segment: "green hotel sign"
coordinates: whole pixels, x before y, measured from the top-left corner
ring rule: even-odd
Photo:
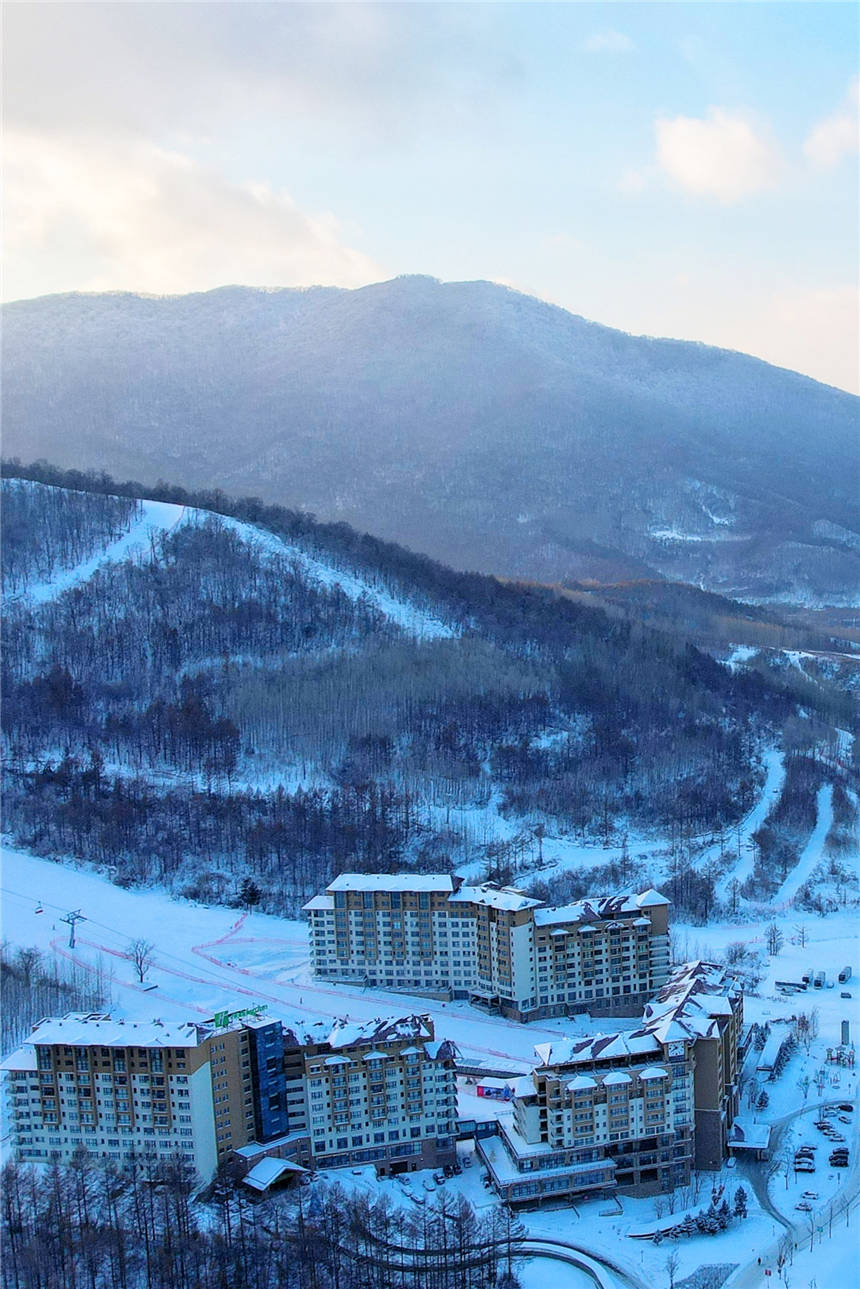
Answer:
[[[213,1018],[213,1022],[216,1028],[223,1028],[227,1026],[234,1020],[247,1016],[256,1016],[267,1010],[267,1004],[261,1004],[256,1006],[250,1007],[232,1012],[227,1010],[215,1012]]]

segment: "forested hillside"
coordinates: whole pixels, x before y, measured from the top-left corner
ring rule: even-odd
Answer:
[[[860,581],[860,472],[857,398],[747,356],[696,344],[626,335],[491,282],[446,283],[409,276],[351,291],[328,288],[265,291],[235,286],[190,296],[66,295],[11,303],[3,307],[4,442],[7,453],[139,478],[149,489],[163,478],[247,493],[351,523],[465,569],[545,581],[666,576],[748,599],[838,605],[855,604]]]
[[[679,843],[723,832],[749,807],[757,787],[757,753],[794,719],[798,696],[792,677],[729,670],[682,638],[542,589],[457,573],[391,545],[260,503],[163,489],[158,501],[126,497],[105,477],[65,476],[48,468],[28,471],[54,480],[4,479],[4,572],[10,586],[3,668],[6,827],[23,847],[95,861],[124,882],[162,882],[175,891],[211,900],[262,899],[271,909],[290,910],[340,869],[441,868],[472,862],[506,877],[526,858],[539,856],[545,835],[618,842],[630,830]],[[804,693],[805,756],[832,717],[833,695]]]

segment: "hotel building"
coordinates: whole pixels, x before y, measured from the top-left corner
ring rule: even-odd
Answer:
[[[521,1021],[583,1012],[633,1014],[667,981],[669,967],[668,900],[654,890],[551,907],[514,889],[494,885],[468,886],[452,875],[342,874],[304,907],[309,920],[311,966],[317,977],[462,997]]]
[[[509,1203],[535,1203],[547,1198],[582,1198],[619,1192],[640,1195],[669,1190],[688,1182],[692,1168],[719,1169],[725,1159],[728,1133],[737,1110],[738,1048],[743,1020],[743,996],[719,966],[699,962],[680,967],[645,1010],[642,1024],[633,1030],[579,1039],[563,1039],[534,1048],[538,1061],[533,1071],[515,1082],[512,1123],[500,1123],[500,1135],[477,1143],[497,1192]]]
[[[413,1016],[368,1022],[283,1026],[280,1020],[226,1013],[206,1023],[130,1022],[102,1014],[72,1015],[39,1023],[25,1042],[1,1064],[7,1078],[15,1153],[22,1162],[68,1162],[79,1148],[122,1165],[136,1159],[183,1159],[205,1183],[229,1157],[245,1162],[270,1154],[321,1168],[373,1162],[381,1175],[443,1164],[454,1159],[456,1124],[455,1052],[450,1043],[436,1041],[430,1017]]]

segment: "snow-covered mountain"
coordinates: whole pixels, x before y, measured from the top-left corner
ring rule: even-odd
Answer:
[[[354,524],[460,567],[546,581],[662,575],[749,599],[845,605],[860,593],[860,464],[857,398],[746,356],[690,343],[632,337],[489,282],[451,283],[413,276],[349,292],[331,288],[265,291],[234,287],[184,297],[150,298],[127,294],[54,296],[4,306],[4,434],[6,454],[135,477],[152,486],[160,477],[248,494]]]

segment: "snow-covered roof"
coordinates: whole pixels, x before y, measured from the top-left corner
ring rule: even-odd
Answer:
[[[250,1187],[259,1191],[264,1191],[286,1173],[298,1174],[307,1172],[306,1168],[294,1162],[270,1157],[266,1157],[258,1162],[243,1179],[244,1183]]]
[[[25,1040],[27,1044],[48,1045],[123,1047],[149,1047],[170,1048],[193,1047],[214,1032],[214,1026],[190,1022],[162,1021],[158,1019],[150,1021],[128,1021],[113,1018],[110,1014],[77,1014],[71,1013],[60,1019],[50,1019],[40,1022]]]
[[[450,897],[449,903],[472,903],[506,911],[519,911],[531,908],[537,908],[541,902],[512,887],[500,887],[490,883],[480,886],[463,886]]]
[[[666,984],[644,1008],[643,1027],[653,1033],[663,1042],[701,1037],[712,1038],[719,1035],[719,1018],[730,1017],[739,991],[733,979],[722,966],[713,963],[694,961],[677,967]]]
[[[418,873],[374,874],[344,873],[339,875],[325,888],[328,893],[347,891],[416,892],[427,892],[450,893],[454,890],[454,880],[450,874],[422,874]]]
[[[234,1149],[233,1153],[245,1159],[250,1159],[263,1155],[270,1151],[286,1147],[295,1146],[306,1140],[306,1134],[300,1131],[276,1138],[263,1143],[254,1141]]]
[[[17,1071],[35,1071],[37,1067],[35,1048],[29,1044],[25,1043],[0,1062],[0,1070]]]
[[[567,1038],[535,1046],[535,1052],[542,1066],[571,1065],[609,1059],[625,1059],[653,1056],[661,1050],[657,1040],[650,1034],[640,1030],[605,1035],[601,1034],[587,1038]]]
[[[605,1076],[602,1081],[604,1085],[609,1085],[614,1086],[628,1084],[632,1083],[632,1079],[630,1075],[621,1071],[612,1071]]]
[[[335,1049],[366,1044],[373,1046],[403,1039],[425,1042],[434,1038],[433,1022],[429,1015],[413,1015],[378,1018],[365,1021],[352,1021],[345,1017],[337,1021],[326,1040],[331,1048]]]
[[[744,1116],[738,1116],[734,1121],[727,1135],[727,1145],[734,1150],[742,1150],[747,1149],[756,1151],[765,1150],[769,1147],[770,1125],[756,1122]]]
[[[389,1059],[390,1053],[374,1049],[364,1055],[363,1059],[368,1061]]]
[[[650,1066],[639,1072],[639,1078],[642,1080],[664,1079],[670,1077],[668,1071],[663,1068],[655,1066]]]
[[[303,906],[303,911],[332,911],[334,908],[334,900],[332,895],[326,894],[321,894],[314,897]]]
[[[535,926],[552,926],[562,924],[613,923],[618,917],[639,913],[643,908],[670,905],[670,900],[651,889],[642,893],[631,895],[623,894],[582,900],[563,906],[549,906],[538,909],[535,913]],[[634,926],[650,925],[650,919],[639,917],[634,920]],[[580,930],[592,930],[597,928],[581,925]]]
[[[584,1075],[579,1075],[567,1081],[566,1085],[568,1089],[575,1091],[596,1088],[597,1084],[595,1079]]]

